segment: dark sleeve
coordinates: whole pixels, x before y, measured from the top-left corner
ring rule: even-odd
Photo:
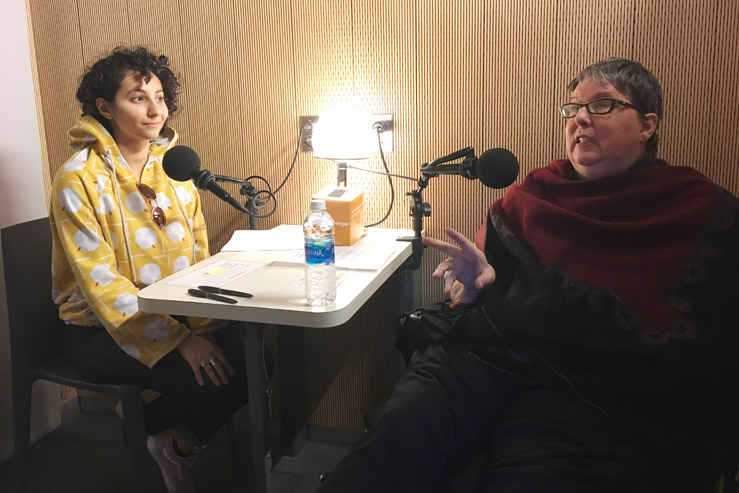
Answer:
[[[739,464],[739,208],[737,199],[722,189],[725,207],[721,207],[717,210],[714,223],[702,233],[698,247],[704,250],[703,258],[711,259],[704,279],[695,284],[693,314],[698,323],[699,330],[696,337],[702,351],[696,371],[702,371],[707,395],[703,403],[703,411],[709,426],[726,448],[725,453],[731,457],[730,463]],[[723,460],[726,456],[722,453],[718,460]]]

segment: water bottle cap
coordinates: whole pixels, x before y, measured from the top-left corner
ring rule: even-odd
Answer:
[[[310,210],[313,212],[319,211],[326,210],[326,204],[324,199],[312,199],[311,202],[310,206]]]

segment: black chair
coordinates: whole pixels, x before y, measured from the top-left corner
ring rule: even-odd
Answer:
[[[104,385],[88,381],[73,368],[64,353],[64,324],[59,320],[57,307],[51,299],[51,232],[48,218],[41,218],[2,229],[2,250],[6,287],[9,323],[15,455],[14,459],[18,492],[28,492],[30,485],[30,437],[31,389],[35,380],[42,379],[76,388],[120,396],[124,418],[123,426],[125,439],[130,455],[136,491],[145,491],[154,484],[152,472],[156,470],[147,448],[141,389],[133,385]]]

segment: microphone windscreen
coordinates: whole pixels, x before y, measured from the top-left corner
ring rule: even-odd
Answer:
[[[494,148],[486,151],[481,154],[476,164],[476,173],[479,180],[485,185],[492,188],[499,189],[504,188],[512,184],[517,178],[519,171],[519,164],[517,159],[511,151],[501,148]]]
[[[189,147],[183,145],[179,145],[171,148],[165,152],[162,161],[162,165],[165,172],[169,177],[177,181],[187,181],[193,176],[193,172],[200,168],[200,161],[199,157],[195,151]]]

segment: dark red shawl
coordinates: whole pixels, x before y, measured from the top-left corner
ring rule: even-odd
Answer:
[[[652,333],[667,335],[681,315],[671,302],[669,292],[678,280],[691,275],[688,271],[709,252],[699,252],[700,236],[707,228],[721,227],[721,218],[715,215],[722,199],[717,186],[693,168],[672,166],[659,159],[655,166],[631,170],[607,178],[584,180],[571,179],[575,173],[569,161],[555,160],[546,167],[532,171],[520,185],[511,187],[504,198],[491,205],[490,214],[499,217],[507,228],[545,265],[558,264],[568,273],[570,282],[583,282],[587,289],[606,288],[616,292],[625,308],[636,314],[638,325]],[[475,236],[476,244],[484,250],[487,222]]]

